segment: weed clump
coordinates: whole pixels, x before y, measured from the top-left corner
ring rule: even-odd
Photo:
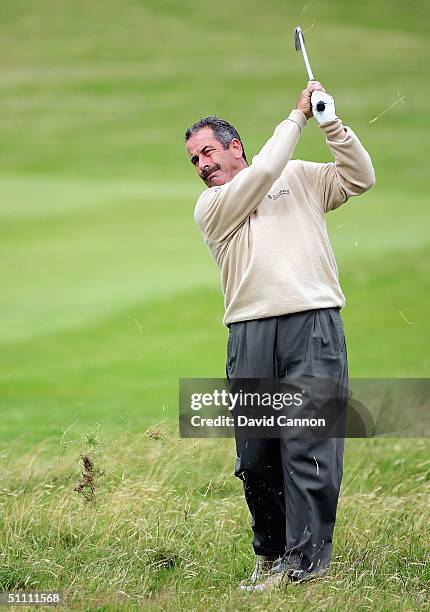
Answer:
[[[84,497],[85,502],[95,504],[96,502],[96,480],[103,476],[105,472],[94,466],[94,463],[89,454],[81,454],[81,459],[82,467],[80,479],[73,490]]]

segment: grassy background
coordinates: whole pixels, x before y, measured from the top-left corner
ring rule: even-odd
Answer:
[[[182,132],[197,118],[213,112],[237,125],[251,157],[291,109],[306,81],[302,58],[293,49],[293,29],[299,22],[304,30],[315,74],[335,96],[338,115],[357,132],[374,160],[378,185],[370,192],[327,217],[347,303],[344,314],[352,376],[423,377],[429,376],[430,220],[426,142],[428,83],[422,76],[430,58],[427,27],[430,9],[426,1],[291,1],[222,0],[211,6],[168,0],[17,0],[0,4],[0,261],[2,285],[0,296],[0,466],[4,473],[0,514],[5,530],[0,586],[27,585],[69,588],[72,599],[81,587],[87,597],[103,589],[113,599],[123,590],[134,605],[194,608],[203,594],[206,607],[263,609],[267,603],[237,600],[232,590],[250,564],[248,519],[239,487],[231,475],[235,451],[230,441],[204,445],[176,440],[177,386],[178,377],[223,376],[226,332],[223,328],[219,275],[193,223],[193,204],[201,188],[185,155]],[[422,562],[423,533],[419,524],[429,448],[427,441],[350,441],[347,446],[345,479],[337,537],[338,571],[329,586],[297,591],[290,602],[300,609],[311,592],[313,605],[323,606],[330,588],[337,594],[328,609],[353,605],[382,608],[388,592],[405,610],[422,604]],[[195,569],[185,580],[182,563],[132,565],[117,584],[116,546],[104,571],[83,579],[74,560],[78,552],[90,564],[101,543],[123,538],[121,520],[129,502],[131,517],[147,516],[141,543],[154,536],[156,509],[148,506],[139,472],[157,489],[154,505],[163,497],[181,505],[189,498],[196,546],[185,555]],[[54,538],[69,525],[79,526],[80,501],[68,486],[76,476],[78,456],[96,426],[106,445],[98,460],[109,465],[118,440],[123,440],[117,461],[137,475],[122,508],[121,469],[116,464],[102,482],[100,520],[88,546]],[[317,126],[308,125],[294,156],[323,161],[331,159]],[[386,564],[374,572],[369,551],[363,581],[347,570],[365,547],[362,522],[371,521],[366,550],[390,555]],[[49,559],[63,568],[57,578],[37,574],[38,559]],[[27,530],[5,520],[18,514],[32,508],[36,517]],[[225,494],[201,496],[209,480],[226,477]],[[137,436],[159,422],[168,435],[165,442]],[[236,521],[219,527],[216,517],[223,503]],[[33,486],[22,487],[22,465],[34,465]],[[181,459],[174,471],[157,448]],[[385,511],[398,508],[391,523],[368,506]],[[38,491],[51,482],[54,492],[42,502]],[[46,543],[32,549],[36,524]],[[348,537],[351,524],[357,525],[357,550]],[[197,518],[207,508],[206,536]],[[362,584],[379,594],[369,603]],[[13,550],[32,550],[31,563]],[[405,100],[382,114],[401,95]],[[378,477],[362,479],[369,470]]]

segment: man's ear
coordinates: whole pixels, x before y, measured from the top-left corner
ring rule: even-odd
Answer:
[[[243,154],[243,150],[242,145],[239,139],[234,138],[231,142],[229,147],[232,151],[236,159],[238,159],[242,158]]]

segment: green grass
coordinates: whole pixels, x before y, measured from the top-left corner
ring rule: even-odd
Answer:
[[[429,377],[430,213],[425,125],[430,88],[423,75],[430,58],[427,28],[430,6],[424,1],[307,2],[275,0],[264,6],[254,0],[221,0],[215,5],[159,0],[18,0],[0,5],[0,274],[0,471],[0,588],[61,588],[78,607],[89,609],[255,609],[424,609],[428,537],[428,440],[355,440],[348,443],[331,578],[323,584],[299,588],[271,599],[238,595],[234,585],[252,569],[249,522],[239,483],[233,477],[234,451],[233,442],[177,440],[178,377],[223,377],[226,339],[219,274],[193,222],[194,201],[202,188],[184,152],[183,130],[200,117],[213,112],[237,125],[251,158],[293,106],[306,82],[302,59],[293,49],[293,28],[302,24],[315,73],[334,95],[339,116],[356,131],[373,157],[377,179],[375,188],[327,217],[347,304],[343,312],[352,377]],[[79,454],[88,444],[106,475],[97,482],[97,510],[72,490],[78,479]],[[309,124],[295,152],[295,157],[325,161],[331,159],[317,126]],[[166,431],[166,439],[157,440],[143,434],[154,425]],[[105,442],[98,455],[91,444],[92,431]],[[382,115],[399,94],[407,98]]]
[[[250,533],[248,514],[239,481],[231,476],[232,446],[220,440],[180,440],[155,428],[140,436],[125,435],[106,443],[97,431],[77,437],[72,430],[55,450],[39,443],[29,455],[22,455],[19,446],[4,458],[3,504],[0,519],[3,543],[0,555],[0,583],[4,589],[59,589],[77,609],[218,610],[284,610],[290,606],[300,609],[335,610],[345,607],[376,610],[417,610],[428,605],[428,549],[425,535],[428,528],[428,480],[430,468],[426,445],[422,440],[412,446],[405,440],[349,441],[330,580],[268,594],[239,592],[236,585],[252,571],[253,560],[249,545]],[[79,453],[88,453],[94,464],[95,497],[87,503],[74,489],[81,480]]]

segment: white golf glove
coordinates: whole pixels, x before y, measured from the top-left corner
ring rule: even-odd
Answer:
[[[333,97],[329,94],[325,92],[319,91],[314,91],[311,95],[311,101],[313,114],[316,120],[319,124],[330,121],[336,118],[335,108],[334,101]],[[317,110],[317,106],[318,102],[325,102],[325,109],[322,111]]]

